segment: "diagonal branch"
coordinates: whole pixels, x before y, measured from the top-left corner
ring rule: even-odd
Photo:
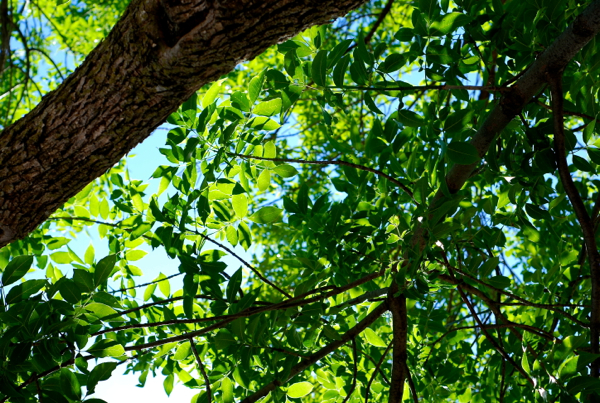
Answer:
[[[283,382],[277,379],[264,386],[253,394],[245,398],[241,403],[253,403],[268,395],[272,391],[279,387],[292,378],[308,368],[358,335],[368,327],[388,309],[388,303],[382,303],[372,311],[362,320],[356,325],[344,334],[337,340],[324,347],[320,350],[303,360],[292,368],[288,377]]]
[[[582,230],[589,260],[592,286],[591,301],[590,342],[593,354],[600,354],[600,255],[597,248],[593,221],[590,217],[570,174],[567,160],[565,143],[562,80],[562,70],[548,74],[548,80],[551,88],[554,129],[554,141],[559,173],[563,187],[574,209],[578,221]],[[591,376],[600,377],[600,359],[596,359],[591,365]]]
[[[393,326],[393,331],[392,376],[388,402],[391,403],[398,403],[402,402],[404,387],[404,383],[407,377],[408,368],[406,363],[407,355],[407,315],[406,298],[404,294],[396,296],[400,289],[395,280],[390,287],[388,298],[388,303],[392,314]]]
[[[193,337],[190,337],[189,340],[191,347],[193,353],[197,363],[199,372],[201,373],[204,379],[206,389],[207,399],[208,403],[212,403],[212,396],[210,384],[210,381],[207,375],[204,365],[201,360],[197,351],[196,346],[194,342]]]

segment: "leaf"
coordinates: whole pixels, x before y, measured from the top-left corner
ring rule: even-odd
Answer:
[[[324,50],[317,51],[317,53],[313,61],[312,66],[312,78],[315,84],[319,86],[325,86],[326,84],[327,57],[328,52]]]
[[[284,178],[289,178],[294,176],[298,174],[298,172],[296,168],[290,165],[286,164],[282,164],[275,167],[274,167],[273,171],[278,175]]]
[[[191,345],[188,341],[181,343],[176,350],[174,356],[173,354],[173,359],[176,361],[181,361],[185,359],[190,355],[191,351]]]
[[[273,141],[268,141],[264,146],[263,157],[266,158],[276,158],[277,154],[277,149]]]
[[[242,218],[246,216],[248,212],[248,203],[247,196],[244,194],[240,194],[236,195],[232,195],[232,205],[235,213],[238,218]]]
[[[398,70],[403,67],[406,62],[406,57],[403,55],[395,53],[396,54],[391,54],[387,56],[383,63],[378,66],[380,70],[386,73],[391,73]]]
[[[365,92],[364,97],[365,104],[366,104],[369,109],[370,110],[375,113],[379,114],[383,114],[383,113],[376,105],[374,101],[369,94]]]
[[[264,191],[268,189],[270,185],[270,181],[271,179],[270,174],[270,170],[268,169],[264,169],[258,178],[257,183],[259,191]]]
[[[425,126],[426,124],[423,117],[411,111],[405,110],[398,110],[397,116],[397,120],[405,126],[412,127],[418,127]]]
[[[117,311],[107,305],[101,303],[94,302],[87,304],[84,308],[93,313],[100,318],[102,318],[106,316],[113,315],[117,313]]]
[[[67,368],[62,368],[60,371],[60,385],[61,393],[67,397],[71,399],[76,401],[81,399],[81,387],[76,375]]]
[[[253,77],[250,81],[248,89],[248,93],[250,104],[254,104],[258,97],[262,89],[264,82],[264,78],[265,72],[264,70],[257,76]]]
[[[479,156],[476,149],[472,144],[465,142],[453,142],[448,145],[446,150],[446,154],[451,162],[456,164],[467,165],[475,163],[479,161]]]
[[[431,24],[430,29],[430,33],[433,35],[445,35],[453,31],[457,28],[465,25],[470,21],[470,17],[462,13],[457,12],[453,12],[445,15],[440,21],[436,21]]]
[[[331,51],[328,56],[328,60],[327,67],[329,69],[333,68],[338,62],[346,53],[349,47],[353,40],[349,39],[344,40],[335,46]]]
[[[366,328],[364,332],[365,337],[368,343],[374,346],[379,347],[387,347],[387,345],[380,336],[375,333],[372,329],[368,328]]]
[[[147,286],[145,291],[144,294],[144,301],[148,301],[152,296],[157,286],[156,284],[151,284]]]
[[[347,54],[337,63],[334,69],[333,74],[333,81],[337,87],[342,87],[344,84],[344,77],[350,63],[350,58]]]
[[[219,93],[221,89],[221,85],[223,80],[219,80],[219,81],[214,82],[205,94],[202,100],[202,108],[206,108],[213,103],[219,94]]]
[[[221,401],[224,403],[233,403],[234,401],[233,388],[233,382],[227,377],[226,377],[222,379],[221,384],[221,388],[222,394]]]
[[[249,127],[250,127],[256,130],[265,130],[270,131],[278,129],[281,126],[276,122],[268,117],[264,117],[256,117],[251,119],[248,123]]]
[[[558,370],[559,377],[562,381],[576,374],[577,372],[577,368],[579,356],[572,356],[563,362],[560,366]]]
[[[93,344],[90,348],[88,348],[87,352],[98,358],[107,357],[119,357],[123,355],[125,351],[123,346],[116,341],[107,339],[103,339]]]
[[[94,282],[97,287],[107,281],[111,274],[115,265],[116,261],[116,255],[112,254],[105,257],[98,262],[94,271]]]
[[[252,110],[253,113],[257,115],[268,116],[272,116],[280,113],[282,105],[282,98],[277,98],[271,100],[262,102],[255,106]]]
[[[99,381],[103,381],[109,379],[113,371],[117,367],[118,363],[114,362],[104,362],[106,363],[101,363],[95,366],[91,372],[88,378],[87,385],[88,395],[94,393],[95,387]]]
[[[307,395],[312,391],[313,387],[313,385],[309,382],[300,382],[293,384],[289,387],[287,391],[287,395],[291,398],[299,398]]]
[[[494,276],[488,279],[487,282],[492,286],[499,289],[505,289],[509,287],[510,287],[511,282],[510,278],[500,275],[498,276]]]
[[[174,376],[172,373],[168,375],[164,378],[163,385],[166,395],[167,394],[169,397],[172,392],[174,384]]]
[[[29,255],[24,255],[15,257],[10,261],[4,270],[2,277],[2,282],[3,286],[9,285],[21,279],[28,272],[30,268],[33,263],[33,256]]]
[[[30,280],[26,281],[21,284],[12,287],[6,296],[5,301],[8,304],[10,304],[21,301],[28,298],[39,291],[47,284],[47,280],[43,280]]]
[[[167,298],[170,296],[170,285],[169,281],[166,276],[162,273],[160,273],[158,277],[157,277],[155,281],[158,281],[157,284],[162,294]]]
[[[282,220],[282,214],[283,210],[273,206],[267,206],[260,209],[249,217],[250,220],[256,223],[261,224],[266,224],[270,223],[279,222]]]
[[[233,303],[235,299],[241,284],[242,280],[242,275],[243,273],[241,267],[233,274],[229,280],[226,291],[226,296],[229,303]]]

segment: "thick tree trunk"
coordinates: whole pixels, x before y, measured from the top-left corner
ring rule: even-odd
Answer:
[[[200,87],[231,71],[239,62],[253,58],[270,46],[294,35],[312,25],[325,23],[361,5],[365,0],[133,0],[109,36],[88,56],[83,64],[55,91],[49,93],[33,111],[0,133],[0,247],[25,236],[39,225],[56,209],[90,182],[104,173],[147,136]]]

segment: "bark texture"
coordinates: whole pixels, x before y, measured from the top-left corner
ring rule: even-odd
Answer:
[[[267,48],[313,25],[326,23],[363,4],[365,0],[133,0],[107,38],[89,55],[81,66],[56,90],[46,95],[35,109],[0,134],[0,247],[25,236],[41,223],[63,203],[115,164],[130,150],[144,139],[201,86],[217,79],[234,68],[240,62],[255,57]]]

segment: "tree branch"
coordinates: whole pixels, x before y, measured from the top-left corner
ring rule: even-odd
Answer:
[[[552,97],[552,104],[554,128],[554,143],[559,173],[563,187],[574,209],[578,221],[582,230],[589,260],[592,286],[591,301],[590,344],[593,354],[600,354],[600,255],[597,248],[593,221],[590,217],[570,174],[567,160],[565,143],[564,124],[562,78],[562,70],[549,72],[548,76]],[[591,363],[591,376],[600,378],[600,358]]]
[[[253,403],[266,396],[272,391],[320,360],[355,337],[368,327],[388,309],[388,303],[382,303],[372,311],[362,320],[356,325],[340,337],[340,339],[331,343],[302,361],[296,365],[291,369],[290,374],[285,381],[275,380],[264,386],[253,394],[245,398],[241,403]]]
[[[192,337],[190,337],[189,340],[191,347],[193,353],[197,363],[199,372],[201,373],[204,379],[206,390],[208,403],[212,403],[212,395],[211,391],[210,382],[205,370],[204,365],[201,360],[196,349],[196,347]]]
[[[296,159],[276,158],[269,158],[233,153],[229,152],[226,154],[242,158],[277,162],[306,164],[325,165],[333,165],[348,166],[360,170],[370,172],[385,178],[399,187],[414,200],[414,202],[418,207],[419,203],[414,198],[413,192],[407,187],[399,181],[391,176],[379,170],[345,161],[336,160],[328,161],[316,161]]]

